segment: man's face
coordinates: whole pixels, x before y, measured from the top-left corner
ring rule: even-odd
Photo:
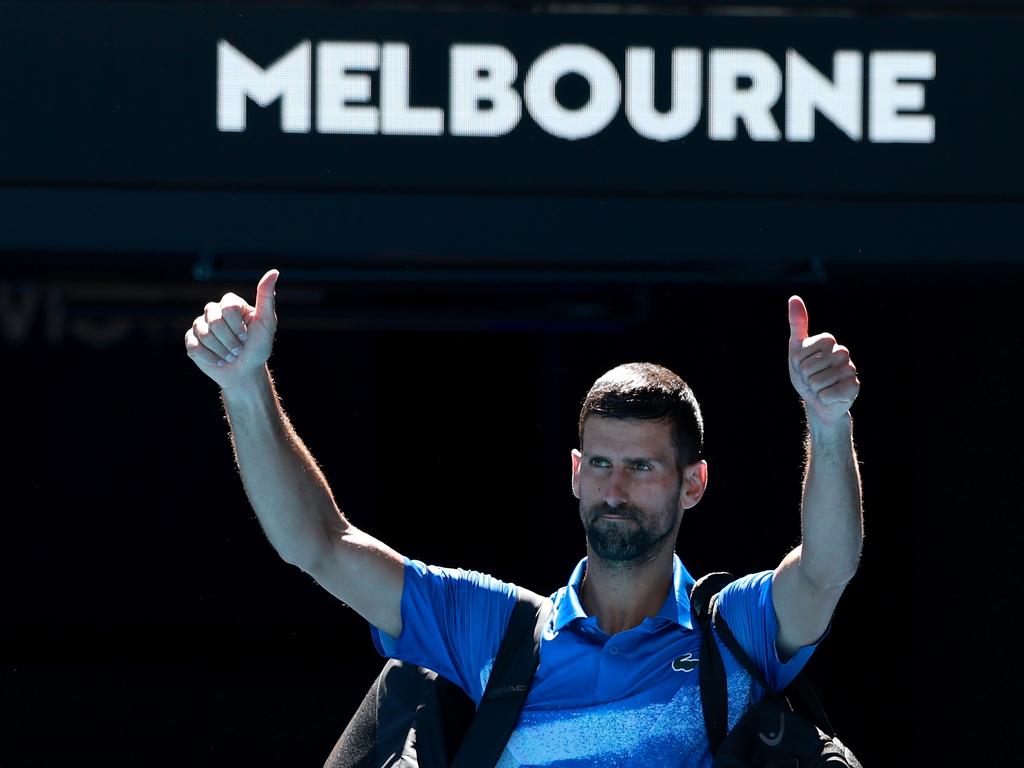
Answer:
[[[647,563],[667,546],[673,547],[684,509],[697,504],[706,482],[706,462],[685,467],[682,479],[676,465],[676,455],[671,436],[671,425],[666,422],[611,418],[594,415],[587,418],[584,429],[583,452],[573,450],[573,491],[580,500],[580,513],[591,553],[599,558],[624,565]]]

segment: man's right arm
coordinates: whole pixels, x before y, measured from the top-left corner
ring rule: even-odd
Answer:
[[[236,295],[227,293],[220,302],[210,303],[185,336],[188,354],[202,371],[219,384],[231,430],[232,445],[247,496],[270,541],[282,558],[310,574],[326,589],[387,634],[397,637],[402,629],[400,605],[404,579],[404,558],[396,551],[350,524],[337,506],[323,474],[284,414],[267,366],[276,327],[273,291],[277,276],[272,270],[260,280],[255,308]]]

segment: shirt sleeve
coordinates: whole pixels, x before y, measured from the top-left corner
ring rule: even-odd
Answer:
[[[736,639],[750,657],[752,662],[763,672],[768,683],[776,692],[786,687],[805,665],[821,641],[831,630],[831,621],[819,640],[802,647],[784,663],[779,658],[776,645],[778,622],[774,607],[771,588],[773,571],[765,571],[745,576],[732,582],[722,589],[719,599],[719,609]]]
[[[489,670],[505,632],[517,599],[518,587],[479,572],[433,566],[406,557],[401,605],[402,633],[396,638],[371,625],[371,635],[375,648],[381,655],[428,668],[458,685],[478,704],[483,694],[482,673]]]

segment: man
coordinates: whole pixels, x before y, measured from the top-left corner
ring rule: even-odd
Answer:
[[[699,502],[708,484],[708,465],[702,457],[703,426],[698,404],[686,383],[663,367],[643,363],[622,365],[600,377],[587,396],[579,419],[580,449],[572,451],[572,484],[587,537],[587,556],[577,564],[568,584],[553,595],[553,614],[541,641],[540,665],[518,723],[498,766],[640,765],[711,766],[711,757],[701,712],[698,683],[699,633],[691,620],[688,593],[693,580],[673,551],[684,511]],[[349,523],[341,513],[321,472],[282,412],[267,366],[276,327],[274,288],[279,273],[272,269],[259,282],[255,307],[233,293],[209,305],[186,334],[187,354],[221,387],[237,459],[247,494],[272,544],[285,560],[298,566],[371,623],[374,643],[381,653],[433,669],[453,681],[478,703],[515,600],[515,587],[484,574],[434,567],[405,557]],[[733,632],[774,688],[783,688],[803,666],[826,631],[838,598],[856,570],[863,540],[860,489],[849,410],[861,385],[847,349],[826,332],[809,338],[807,309],[796,295],[789,301],[789,373],[806,410],[809,441],[802,509],[802,542],[773,570],[741,577],[723,589],[719,605]],[[730,727],[763,692],[726,652]]]

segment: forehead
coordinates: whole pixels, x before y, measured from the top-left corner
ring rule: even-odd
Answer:
[[[596,415],[587,418],[584,429],[582,450],[588,454],[613,454],[635,456],[643,456],[670,461],[674,454],[671,423],[665,421],[658,421],[631,419],[618,419]]]

